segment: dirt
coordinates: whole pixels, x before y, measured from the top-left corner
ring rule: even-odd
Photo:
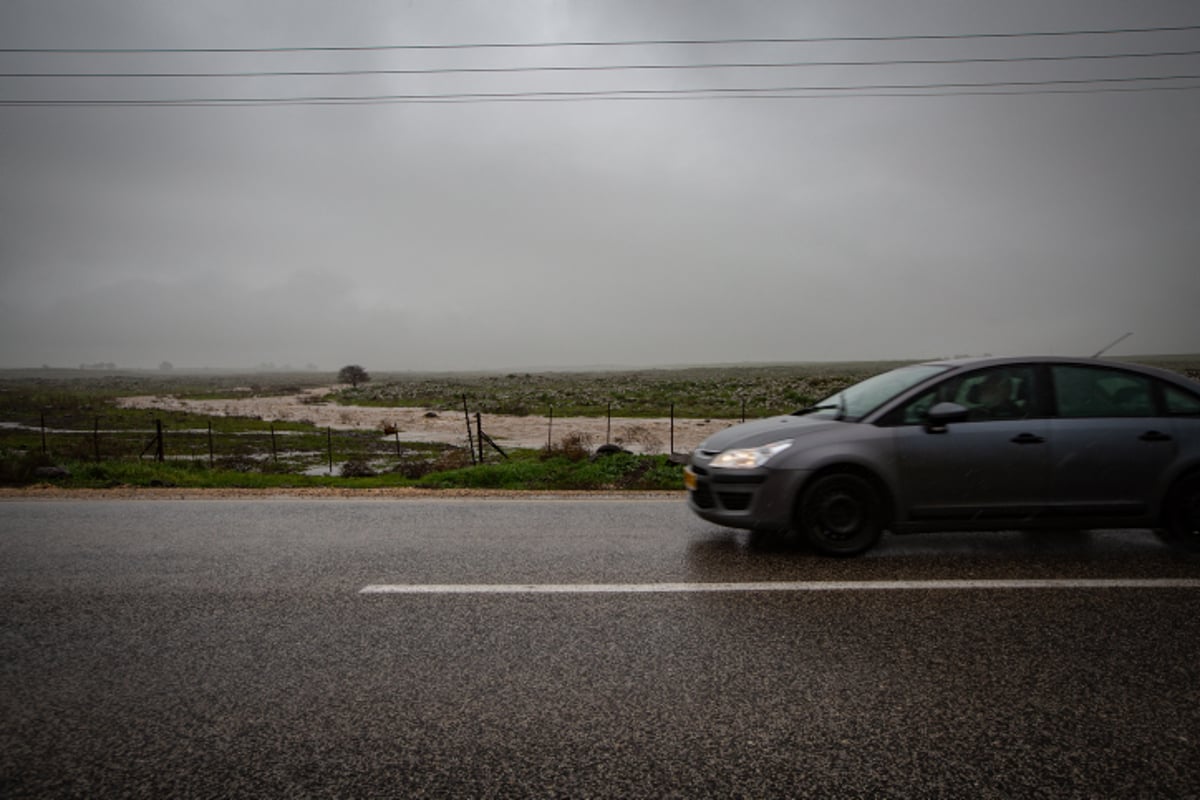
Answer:
[[[427,489],[407,487],[367,488],[346,488],[324,487],[252,489],[228,488],[194,488],[121,486],[99,489],[61,487],[45,483],[24,487],[0,487],[0,502],[8,500],[222,500],[292,498],[311,499],[442,499],[454,497],[533,500],[588,499],[619,500],[677,500],[682,498],[683,491],[547,491],[456,489]]]
[[[128,408],[172,410],[216,417],[229,416],[251,417],[269,421],[309,422],[320,428],[396,430],[401,441],[467,445],[467,420],[465,414],[418,408],[345,406],[332,403],[314,402],[314,398],[328,393],[331,388],[327,387],[285,397],[254,397],[212,400],[186,399],[170,396],[139,396],[122,398],[119,404]],[[561,443],[564,437],[574,434],[588,437],[593,447],[611,442],[637,453],[688,453],[711,434],[738,421],[725,419],[675,419],[673,429],[670,418],[607,419],[603,417],[566,417],[550,419],[544,416],[495,415],[482,416],[482,426],[485,433],[502,447],[534,449]],[[471,429],[474,436],[475,424],[472,414]]]

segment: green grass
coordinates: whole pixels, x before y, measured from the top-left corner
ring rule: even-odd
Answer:
[[[674,369],[580,373],[538,373],[427,375],[381,375],[372,383],[338,392],[335,399],[344,404],[423,407],[444,411],[461,410],[465,394],[471,410],[486,414],[549,415],[551,408],[556,416],[604,416],[611,410],[612,416],[629,418],[666,417],[673,411],[678,418],[724,418],[757,417],[790,411],[817,401],[856,381],[893,366],[890,362],[848,365],[803,365]]]
[[[420,477],[409,477],[399,472],[385,472],[367,477],[345,477],[335,474],[308,475],[274,471],[222,469],[203,462],[101,461],[50,460],[39,453],[21,455],[9,453],[0,458],[0,484],[21,485],[40,482],[68,488],[111,488],[121,486],[153,487],[266,489],[324,487],[369,489],[374,488],[407,487],[439,489],[570,490],[682,490],[682,466],[670,462],[666,456],[645,456],[621,453],[577,461],[561,456],[548,457],[536,451],[515,451],[508,460],[431,472]],[[52,463],[68,469],[70,477],[40,480],[32,476],[33,467]]]

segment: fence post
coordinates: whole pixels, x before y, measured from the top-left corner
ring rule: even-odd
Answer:
[[[212,423],[210,419],[208,423],[208,441],[209,453],[210,469],[215,465],[215,455]]]
[[[100,460],[99,433],[99,422],[100,418],[97,416],[94,420],[93,440],[95,461],[99,464]]]
[[[277,453],[277,444],[275,430],[273,423],[270,426],[270,436],[273,462],[277,462],[278,458]]]
[[[327,440],[328,452],[329,474],[332,475],[333,469],[333,455],[332,436],[331,427],[327,427]]]
[[[165,452],[162,421],[160,419],[156,419],[156,437],[157,441],[156,454],[156,461],[160,463],[164,462],[165,458]]]
[[[474,441],[471,426],[471,420],[467,402],[467,397],[464,392],[462,399],[468,437],[468,450],[471,456],[473,466],[477,463],[476,458]]]
[[[481,419],[481,412],[476,412],[475,417],[478,452],[478,463],[484,463],[483,437]]]
[[[547,443],[547,453],[553,449],[552,440],[553,412],[553,405],[550,405],[549,409]]]
[[[44,411],[40,416],[41,439],[41,446],[43,454],[47,453],[46,426]]]
[[[607,407],[606,438],[606,444],[611,444],[611,424],[612,416],[611,409],[612,403],[608,400]]]
[[[670,454],[674,454],[675,450],[674,440],[675,424],[675,403],[670,403],[670,424],[669,428],[670,434],[669,433],[670,439],[669,450]]]

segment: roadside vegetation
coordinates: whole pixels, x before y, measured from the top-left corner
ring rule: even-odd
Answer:
[[[580,460],[534,451],[517,451],[507,460],[475,465],[431,469],[418,477],[408,477],[404,471],[348,475],[339,473],[315,475],[258,470],[238,470],[196,462],[112,461],[98,462],[51,458],[38,453],[7,451],[0,462],[0,485],[13,486],[47,484],[70,488],[165,487],[186,488],[297,489],[318,487],[372,489],[404,487],[434,489],[485,489],[551,491],[562,490],[682,490],[681,465],[670,462],[667,456],[645,456],[621,453]],[[69,474],[59,477],[39,477],[35,470],[40,467],[65,470]]]

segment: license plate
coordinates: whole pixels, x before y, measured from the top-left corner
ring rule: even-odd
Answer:
[[[695,473],[689,469],[685,468],[683,472],[685,487],[689,490],[694,491],[697,487],[697,479]]]

